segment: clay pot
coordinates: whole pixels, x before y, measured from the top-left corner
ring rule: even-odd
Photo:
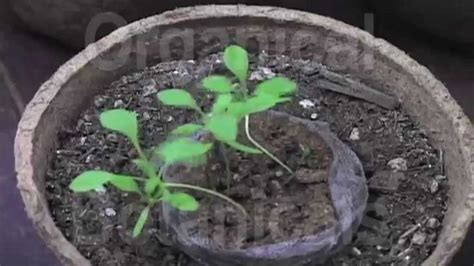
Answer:
[[[110,83],[124,74],[153,63],[175,59],[188,59],[222,50],[229,42],[237,42],[253,51],[264,50],[270,53],[286,53],[293,57],[311,58],[322,63],[342,76],[362,83],[397,98],[406,112],[425,129],[434,146],[443,151],[445,170],[450,186],[448,208],[436,249],[423,265],[447,265],[459,249],[465,237],[473,217],[474,205],[474,187],[473,129],[468,119],[444,86],[426,69],[395,47],[360,30],[329,18],[303,12],[271,7],[225,6],[202,6],[175,10],[136,22],[120,29],[88,47],[60,68],[40,89],[27,107],[19,125],[15,145],[16,168],[20,191],[26,206],[26,210],[42,238],[64,264],[82,266],[90,264],[62,234],[54,223],[45,198],[44,178],[58,141],[57,133],[61,127],[74,122],[77,117],[91,102],[92,98]]]
[[[179,7],[190,6],[201,4],[235,4],[239,3],[246,4],[272,4],[268,0],[264,1],[246,0],[242,1],[236,0],[181,0],[177,1],[133,0],[20,0],[11,0],[10,2],[15,12],[25,24],[33,30],[42,34],[52,37],[73,48],[83,48],[89,40],[86,36],[88,26],[95,24],[102,24],[110,28],[100,27],[95,40],[114,29],[133,21]]]
[[[10,0],[13,9],[18,16],[30,29],[60,41],[67,46],[75,48],[84,48],[90,37],[95,40],[119,26],[153,15],[179,7],[207,4],[240,4],[278,6],[314,12],[324,15],[335,17],[349,23],[362,27],[364,14],[361,7],[360,0],[246,0],[164,0],[158,1],[152,0],[54,0]],[[86,37],[88,26],[94,27],[99,24],[103,24],[99,29],[97,36]],[[98,14],[102,14],[99,18]]]
[[[406,22],[413,26],[443,39],[453,41],[462,44],[472,45],[474,42],[474,1],[466,0],[459,0],[454,3],[440,0],[415,0],[389,1],[369,0],[370,4],[375,8],[376,12],[383,16],[390,16],[392,20],[397,20]]]

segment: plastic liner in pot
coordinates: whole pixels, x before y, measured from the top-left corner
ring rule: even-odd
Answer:
[[[204,265],[217,266],[232,266],[236,265],[271,266],[305,265],[323,262],[329,257],[351,242],[353,236],[361,222],[367,202],[368,192],[365,175],[361,164],[355,153],[334,134],[330,130],[328,124],[321,122],[306,120],[283,113],[274,111],[270,111],[265,113],[267,119],[286,119],[290,123],[300,123],[323,140],[331,150],[333,159],[329,171],[328,184],[331,198],[336,217],[336,223],[320,232],[314,235],[309,235],[281,242],[244,249],[229,249],[216,245],[212,239],[199,233],[199,227],[198,222],[192,213],[181,212],[165,203],[163,203],[162,227],[177,247],[194,259]],[[171,167],[166,176],[167,181],[174,181],[178,180],[186,182],[186,178],[180,175],[179,171],[174,171]]]

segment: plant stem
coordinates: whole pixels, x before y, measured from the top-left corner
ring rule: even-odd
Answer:
[[[165,186],[169,188],[180,188],[193,190],[203,192],[208,194],[222,199],[230,203],[236,207],[247,217],[248,217],[248,213],[246,211],[243,207],[243,206],[226,196],[220,193],[207,189],[196,186],[184,184],[174,183],[165,183]]]
[[[133,143],[134,146],[138,153],[140,159],[143,160],[148,161],[148,158],[147,157],[141,148],[139,143]]]
[[[287,165],[282,162],[275,156],[267,150],[256,141],[254,140],[250,134],[250,128],[249,126],[250,122],[250,118],[248,114],[246,117],[245,115],[245,130],[248,140],[254,145],[268,156],[273,160],[279,164],[284,168],[291,174],[293,174],[293,172]]]

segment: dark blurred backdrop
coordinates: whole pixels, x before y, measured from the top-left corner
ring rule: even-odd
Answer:
[[[25,105],[32,97],[41,83],[47,79],[59,66],[84,46],[84,30],[91,17],[100,12],[111,11],[121,14],[130,21],[179,6],[192,5],[198,3],[244,3],[280,6],[304,10],[332,17],[361,28],[366,28],[376,36],[387,40],[405,51],[428,68],[444,83],[472,120],[474,120],[474,57],[471,52],[474,42],[474,0],[445,1],[435,0],[279,0],[251,0],[243,1],[221,0],[196,1],[190,0],[30,0],[12,0],[14,11],[7,0],[0,0],[0,147],[2,152],[0,162],[0,266],[49,266],[58,265],[53,256],[42,243],[25,214],[21,200],[16,188],[13,157],[13,141],[17,123]],[[462,250],[453,262],[453,266],[474,266],[474,228],[471,229]],[[110,28],[103,28],[104,35]]]

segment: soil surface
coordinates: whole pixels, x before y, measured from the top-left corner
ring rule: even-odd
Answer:
[[[367,213],[351,245],[328,261],[324,265],[420,265],[434,249],[446,208],[448,184],[443,172],[439,152],[430,146],[427,134],[400,110],[387,110],[373,104],[321,89],[315,85],[320,77],[316,63],[303,60],[294,60],[284,56],[275,57],[264,54],[252,59],[252,86],[256,81],[267,79],[275,75],[284,75],[299,83],[299,92],[293,101],[277,109],[302,118],[327,122],[333,131],[359,155],[367,177],[370,191]],[[52,213],[58,226],[69,240],[95,265],[196,265],[193,261],[170,245],[169,241],[159,233],[159,210],[153,213],[154,219],[147,224],[144,234],[136,239],[131,239],[131,230],[142,206],[135,196],[127,195],[110,188],[105,191],[83,194],[73,194],[68,187],[73,178],[85,170],[101,169],[119,173],[141,174],[130,162],[137,154],[123,137],[103,129],[99,124],[98,116],[101,111],[113,108],[125,108],[139,112],[142,145],[149,148],[161,142],[167,133],[183,122],[194,122],[198,116],[191,111],[160,107],[155,96],[157,91],[168,88],[186,88],[199,98],[203,106],[209,106],[212,101],[212,96],[205,94],[199,84],[201,79],[211,73],[227,73],[219,55],[212,55],[197,61],[181,61],[165,63],[123,77],[110,85],[103,94],[96,97],[90,108],[83,113],[75,125],[66,125],[60,133],[60,145],[52,162],[47,179],[47,195]],[[286,175],[283,169],[265,158],[249,160],[245,155],[233,159],[237,162],[232,169],[232,180],[238,184],[253,185],[252,189],[246,191],[242,201],[254,198],[263,201],[273,198]],[[316,158],[316,167],[311,159],[302,160],[301,155],[309,153],[302,148],[294,145],[305,141],[289,137],[288,143],[277,141],[289,133],[276,128],[255,132],[255,136],[262,134],[271,139],[269,146],[294,168],[324,169],[324,158]],[[289,183],[293,191],[301,188],[301,195],[313,189],[320,192],[313,200],[327,201],[327,187],[324,179],[305,187],[293,180]],[[314,229],[331,223],[330,214],[325,219],[314,223]],[[249,173],[261,175],[262,179],[254,180],[245,177]],[[288,225],[287,234],[299,224],[293,223]],[[253,241],[246,240],[237,245],[245,247]],[[265,234],[260,234],[258,240],[266,243]],[[225,185],[216,185],[225,190]],[[320,213],[307,213],[311,216]]]
[[[216,149],[209,159],[207,165],[199,167],[190,167],[179,165],[169,169],[167,178],[170,182],[190,184],[210,188],[228,196],[243,206],[247,211],[248,217],[226,201],[205,195],[201,195],[199,211],[191,213],[181,213],[185,221],[198,221],[197,228],[192,229],[192,237],[210,238],[214,245],[232,250],[266,245],[316,234],[335,225],[335,215],[327,182],[329,174],[329,167],[332,161],[331,151],[322,139],[302,123],[290,122],[288,117],[278,117],[265,114],[252,115],[250,125],[252,137],[258,142],[263,144],[268,151],[275,155],[291,169],[295,169],[294,175],[289,174],[283,167],[264,154],[255,155],[236,152],[227,148]],[[243,124],[240,131],[239,142],[248,146],[252,146],[245,136]],[[228,158],[230,170],[228,189],[224,156]]]

